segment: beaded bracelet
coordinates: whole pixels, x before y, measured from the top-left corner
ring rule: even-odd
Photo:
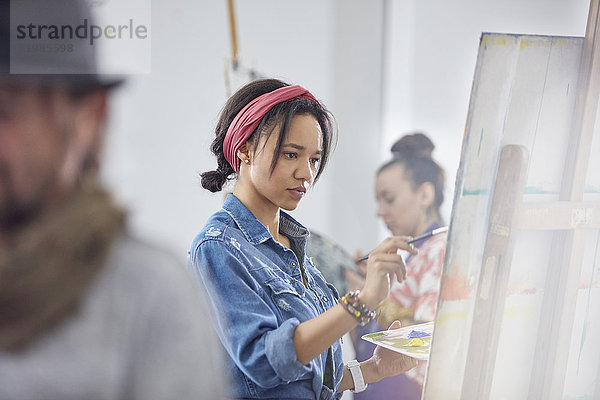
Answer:
[[[365,304],[362,303],[358,297],[360,290],[356,290],[346,294],[339,299],[339,303],[353,316],[357,319],[360,325],[363,326],[370,322],[370,321],[376,317],[376,312],[368,309]]]

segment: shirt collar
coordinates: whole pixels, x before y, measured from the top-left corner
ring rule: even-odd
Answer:
[[[266,228],[254,215],[233,193],[229,193],[223,205],[223,209],[229,214],[250,243],[258,244],[263,242],[273,237]],[[291,239],[305,239],[309,235],[309,231],[292,217],[283,211],[280,211],[279,231]]]

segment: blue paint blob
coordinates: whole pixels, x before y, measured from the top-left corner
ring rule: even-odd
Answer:
[[[420,331],[413,330],[408,334],[408,338],[419,338],[429,336],[431,335],[427,333]]]

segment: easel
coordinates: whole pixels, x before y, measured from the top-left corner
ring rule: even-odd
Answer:
[[[515,232],[519,230],[553,230],[551,262],[545,285],[538,340],[536,344],[534,366],[529,386],[528,399],[562,399],[569,347],[561,344],[570,343],[584,250],[584,228],[600,229],[600,203],[583,203],[584,188],[600,92],[600,19],[599,0],[591,0],[590,5],[568,150],[558,202],[529,205],[521,203],[525,181],[527,158],[525,149],[510,144],[502,149],[493,199],[475,306],[461,399],[488,399],[490,395],[513,251]],[[596,385],[595,398],[600,398],[600,385]]]

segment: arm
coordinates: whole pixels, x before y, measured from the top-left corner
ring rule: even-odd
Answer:
[[[406,244],[406,237],[392,237],[384,240],[376,249],[372,251],[368,261],[367,274],[364,287],[358,298],[371,310],[375,309],[379,303],[388,296],[391,283],[394,278],[401,282],[405,277],[405,266],[402,257],[396,253],[398,249],[407,250],[416,255],[416,250],[410,245]],[[338,304],[317,317],[302,323],[297,327],[294,336],[294,345],[296,350],[297,358],[302,364],[306,364],[324,351],[347,332],[357,326],[358,322],[343,306]]]
[[[217,313],[219,335],[227,351],[236,364],[247,376],[264,387],[271,387],[299,379],[310,373],[311,368],[308,364],[358,323],[341,305],[336,305],[321,315],[299,324],[297,319],[288,319],[279,326],[276,316],[259,294],[261,289],[253,284],[253,277],[248,274],[248,266],[252,265],[239,250],[234,249],[227,240],[221,241],[212,238],[195,247],[192,253],[192,263],[207,287]],[[370,309],[374,309],[381,300],[388,296],[390,282],[395,277],[400,280],[404,279],[405,268],[401,257],[395,253],[399,247],[412,252],[412,246],[406,244],[403,238],[388,238],[372,253],[369,263],[370,270],[363,291],[359,297]],[[223,294],[236,294],[223,299],[227,303],[222,307],[218,306]],[[373,382],[382,378],[381,370],[374,371]]]

